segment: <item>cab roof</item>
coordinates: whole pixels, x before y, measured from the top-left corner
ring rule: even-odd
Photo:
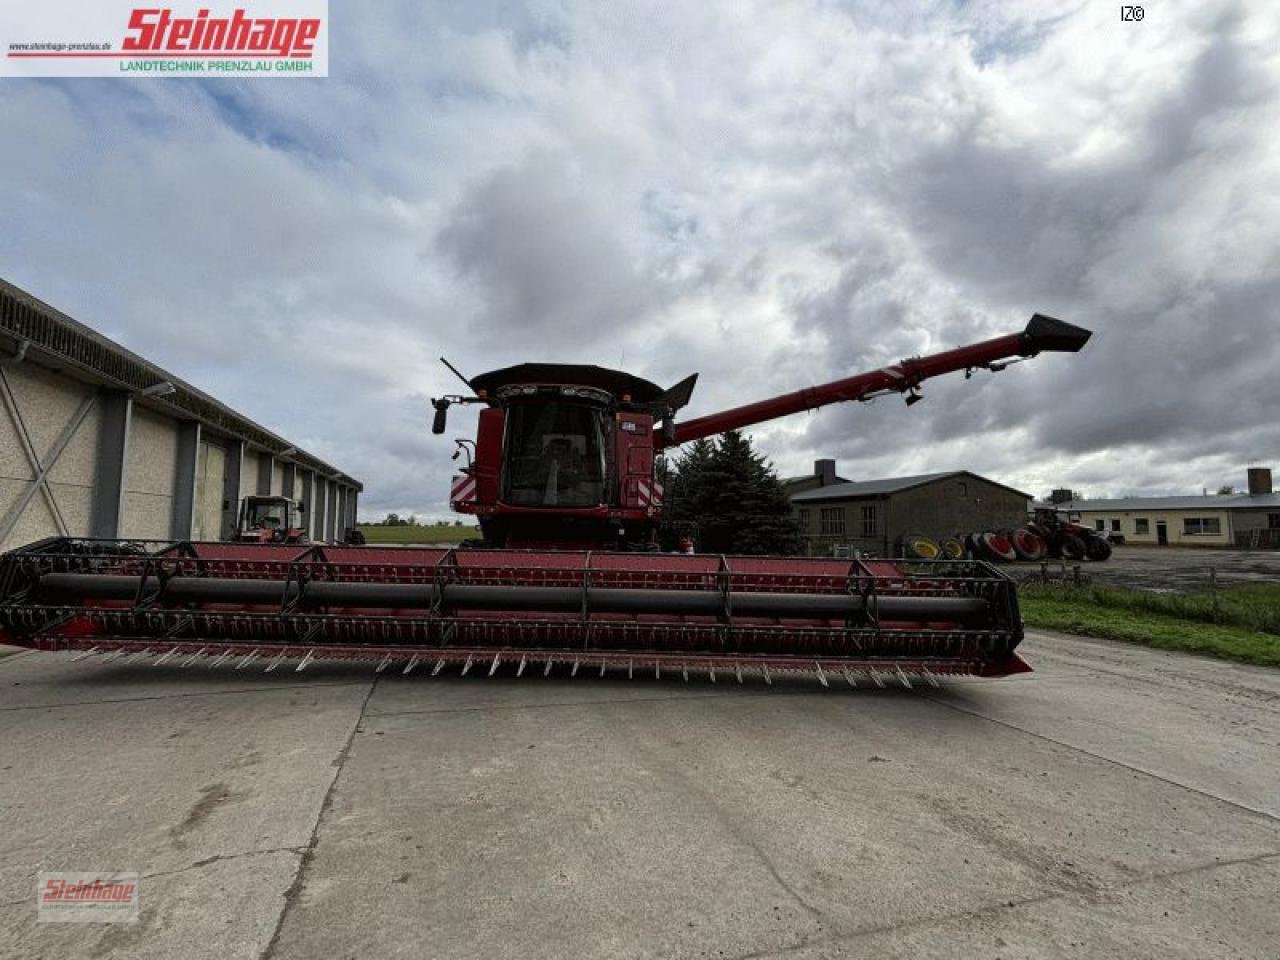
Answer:
[[[625,372],[591,365],[543,363],[525,363],[477,375],[468,381],[473,390],[484,391],[491,396],[501,387],[515,384],[564,385],[593,387],[609,393],[621,400],[623,395],[629,395],[633,404],[644,404],[656,402],[663,397],[665,391],[652,382]]]

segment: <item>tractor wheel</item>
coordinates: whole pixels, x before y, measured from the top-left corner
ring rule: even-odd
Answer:
[[[966,546],[962,539],[958,537],[950,537],[941,542],[940,546],[942,554],[945,558],[952,560],[959,560],[964,559],[966,552]]]
[[[1064,533],[1059,539],[1059,549],[1061,557],[1066,560],[1077,561],[1083,559],[1086,553],[1085,543],[1074,534]]]
[[[1018,558],[1010,538],[1004,534],[987,532],[981,536],[981,540],[990,555],[1000,562],[1012,562]]]
[[[1029,521],[1024,528],[1047,542],[1050,538],[1052,532],[1044,525],[1035,521]]]
[[[970,533],[965,535],[963,539],[967,556],[969,559],[982,561],[991,559],[982,542],[980,535]]]
[[[938,558],[941,552],[939,546],[931,539],[922,535],[913,534],[905,536],[904,541],[906,555],[910,558],[915,559],[933,560]]]
[[[1085,552],[1085,556],[1088,560],[1101,562],[1109,559],[1112,553],[1112,546],[1105,538],[1095,536],[1087,539],[1084,544]]]
[[[1030,561],[1041,560],[1045,554],[1046,548],[1044,540],[1037,534],[1028,528],[1021,528],[1014,531],[1011,537],[1012,544],[1019,559]]]

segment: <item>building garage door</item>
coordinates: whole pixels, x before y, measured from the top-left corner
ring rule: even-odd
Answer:
[[[221,539],[224,493],[226,478],[226,449],[216,444],[200,442],[196,473],[193,538],[197,540],[217,540]]]

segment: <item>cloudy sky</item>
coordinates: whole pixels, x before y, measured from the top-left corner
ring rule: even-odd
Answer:
[[[460,387],[436,360],[442,353],[469,374],[533,358],[620,366],[664,384],[702,373],[689,416],[1020,327],[1038,310],[1096,330],[1082,355],[1046,355],[998,374],[935,381],[910,411],[897,398],[796,416],[753,432],[783,475],[806,472],[814,457],[833,456],[849,479],[966,467],[1039,495],[1062,484],[1093,495],[1188,492],[1243,480],[1247,462],[1280,466],[1280,10],[1268,2],[1148,2],[1142,23],[1122,22],[1114,2],[709,2],[662,5],[584,1],[444,3],[333,0],[328,80],[0,80],[0,275],[143,354],[366,482],[362,513],[446,514],[451,442],[428,433],[428,397]],[[473,416],[455,409],[450,434],[470,435]]]

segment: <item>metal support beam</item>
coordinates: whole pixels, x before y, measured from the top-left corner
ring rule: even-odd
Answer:
[[[274,463],[274,457],[263,450],[258,456],[258,472],[256,484],[256,494],[261,495],[270,495]]]
[[[114,390],[102,390],[98,402],[102,409],[101,424],[99,434],[89,535],[100,538],[115,539],[122,536],[121,525],[124,509],[124,499],[127,483],[127,462],[133,398],[129,392]]]
[[[324,511],[324,520],[325,540],[338,540],[338,485],[331,480],[325,485],[328,490]]]
[[[315,473],[313,488],[313,497],[311,507],[312,524],[311,535],[313,540],[320,541],[324,540],[324,523],[327,495],[325,478]]]
[[[314,473],[310,471],[301,471],[302,483],[300,498],[302,505],[301,509],[303,529],[307,531],[308,536],[311,537],[313,530],[312,522],[314,489]]]
[[[176,540],[187,540],[193,536],[196,480],[201,434],[201,424],[197,421],[181,421],[176,425],[178,429],[171,537]]]
[[[228,541],[234,536],[239,510],[241,478],[244,447],[243,441],[232,439],[226,441],[225,470],[222,507],[222,520],[220,538]]]
[[[282,466],[282,495],[291,499],[298,499],[295,495],[295,480],[297,472],[297,468],[295,464],[291,462],[284,462]]]

